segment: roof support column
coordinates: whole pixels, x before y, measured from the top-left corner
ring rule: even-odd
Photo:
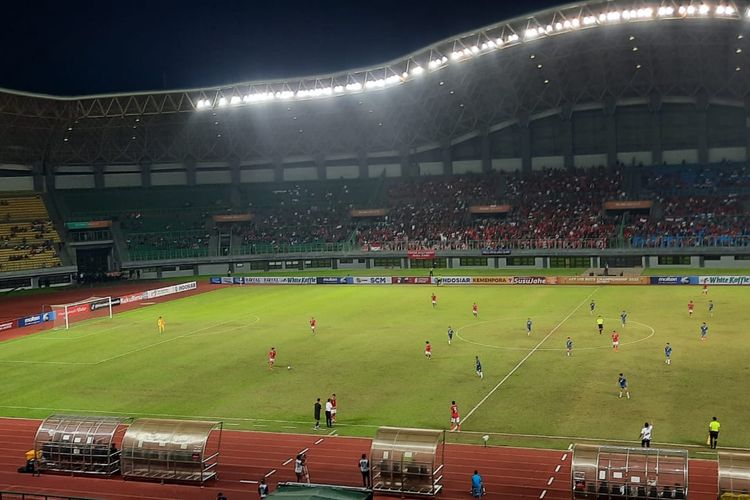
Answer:
[[[187,186],[196,186],[196,161],[192,158],[190,158],[185,161],[184,166],[186,172]]]
[[[746,157],[746,161],[750,161],[750,95],[745,100],[745,117],[746,115],[745,124],[745,137]]]
[[[523,176],[527,176],[531,174],[532,167],[531,156],[531,137],[530,120],[528,116],[523,116],[519,121],[521,145],[521,172]]]
[[[574,151],[573,134],[572,105],[566,103],[562,108],[560,118],[561,116],[561,131],[562,141],[563,163],[564,167],[569,170],[574,168]]]
[[[147,160],[140,160],[139,164],[141,175],[141,186],[145,188],[151,187],[151,162]]]
[[[366,152],[363,150],[358,152],[357,161],[359,173],[359,179],[365,179],[369,178],[368,158]]]
[[[652,135],[651,140],[652,164],[657,165],[662,164],[662,150],[661,117],[660,113],[661,109],[661,97],[657,95],[652,95],[650,101],[649,108],[651,112],[651,123]]]
[[[452,155],[450,138],[445,138],[441,143],[441,157],[443,168],[443,175],[453,175]]]
[[[33,185],[33,189],[37,192],[44,191],[44,161],[35,161],[32,165]]]
[[[415,177],[415,173],[410,161],[410,155],[408,146],[405,145],[400,148],[399,153],[400,162],[401,168],[401,173],[402,177],[407,178]]]
[[[480,131],[480,137],[481,141],[480,143],[481,165],[483,173],[487,173],[491,172],[492,168],[491,155],[490,150],[491,148],[489,132],[489,127],[483,126]]]
[[[48,165],[48,167],[44,173],[44,177],[45,187],[47,192],[54,192],[55,188],[55,171],[57,170],[57,166]]]
[[[696,105],[698,113],[698,117],[699,129],[697,145],[698,147],[698,163],[703,165],[707,164],[709,160],[708,149],[708,98],[705,92],[701,92],[696,99]]]
[[[317,173],[317,180],[326,180],[326,172],[325,157],[321,154],[317,154],[315,157],[315,165]]]
[[[605,122],[606,152],[606,166],[611,169],[617,168],[617,135],[616,112],[616,104],[614,99],[607,99],[604,104]]]
[[[105,186],[104,181],[104,173],[105,165],[100,160],[94,164],[93,170],[94,180],[94,185],[95,189],[100,190],[104,189]]]

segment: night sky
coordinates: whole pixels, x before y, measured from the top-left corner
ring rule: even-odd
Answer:
[[[0,45],[3,54],[0,87],[59,95],[75,95],[187,88],[253,80],[301,76],[344,70],[386,62],[452,35],[564,3],[539,0],[512,2],[508,0],[400,0],[348,0],[204,1],[81,1],[16,1],[3,7],[3,28],[0,32]]]

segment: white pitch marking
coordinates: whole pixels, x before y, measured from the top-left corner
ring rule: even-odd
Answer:
[[[263,477],[267,477],[266,478],[268,477],[275,473],[278,470],[274,469],[272,470]]]
[[[322,438],[318,439],[315,443],[314,441],[314,445],[317,445],[321,443],[324,439],[325,438]]]
[[[290,458],[284,462],[283,463],[282,465],[285,466],[289,464],[294,459]]]
[[[583,306],[598,289],[596,288],[582,301],[571,311],[543,338],[540,341],[506,376],[483,398],[477,404],[463,419],[464,424],[469,417],[488,399],[535,353],[551,335],[555,332],[576,312]]]
[[[573,449],[573,443],[570,443],[567,449],[569,450],[569,451]]]
[[[539,499],[543,499],[545,496],[547,491],[546,489],[540,494]]]
[[[329,434],[328,432],[328,436],[332,436],[333,435],[337,432],[336,430],[332,430]]]
[[[554,477],[550,477],[547,483],[549,485],[547,486],[551,485],[554,480]]]

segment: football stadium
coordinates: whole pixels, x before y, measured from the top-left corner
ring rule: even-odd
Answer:
[[[750,498],[750,411],[747,325],[750,315],[750,2],[595,0],[539,11],[458,34],[382,64],[329,74],[199,88],[100,95],[60,96],[0,89],[0,499],[219,499],[268,498],[481,497],[500,499]]]

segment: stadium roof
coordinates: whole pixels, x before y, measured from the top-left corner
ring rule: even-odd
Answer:
[[[636,101],[654,106],[670,99],[705,104],[714,100],[743,106],[748,83],[747,50],[743,50],[750,13],[748,2],[701,2],[597,1],[566,5],[509,20],[449,38],[382,65],[331,74],[279,80],[247,82],[208,88],[89,96],[61,97],[0,90],[0,163],[41,161],[62,164],[119,163],[234,160],[242,162],[290,156],[352,155],[433,147],[547,113],[568,113],[580,106],[610,107]]]

